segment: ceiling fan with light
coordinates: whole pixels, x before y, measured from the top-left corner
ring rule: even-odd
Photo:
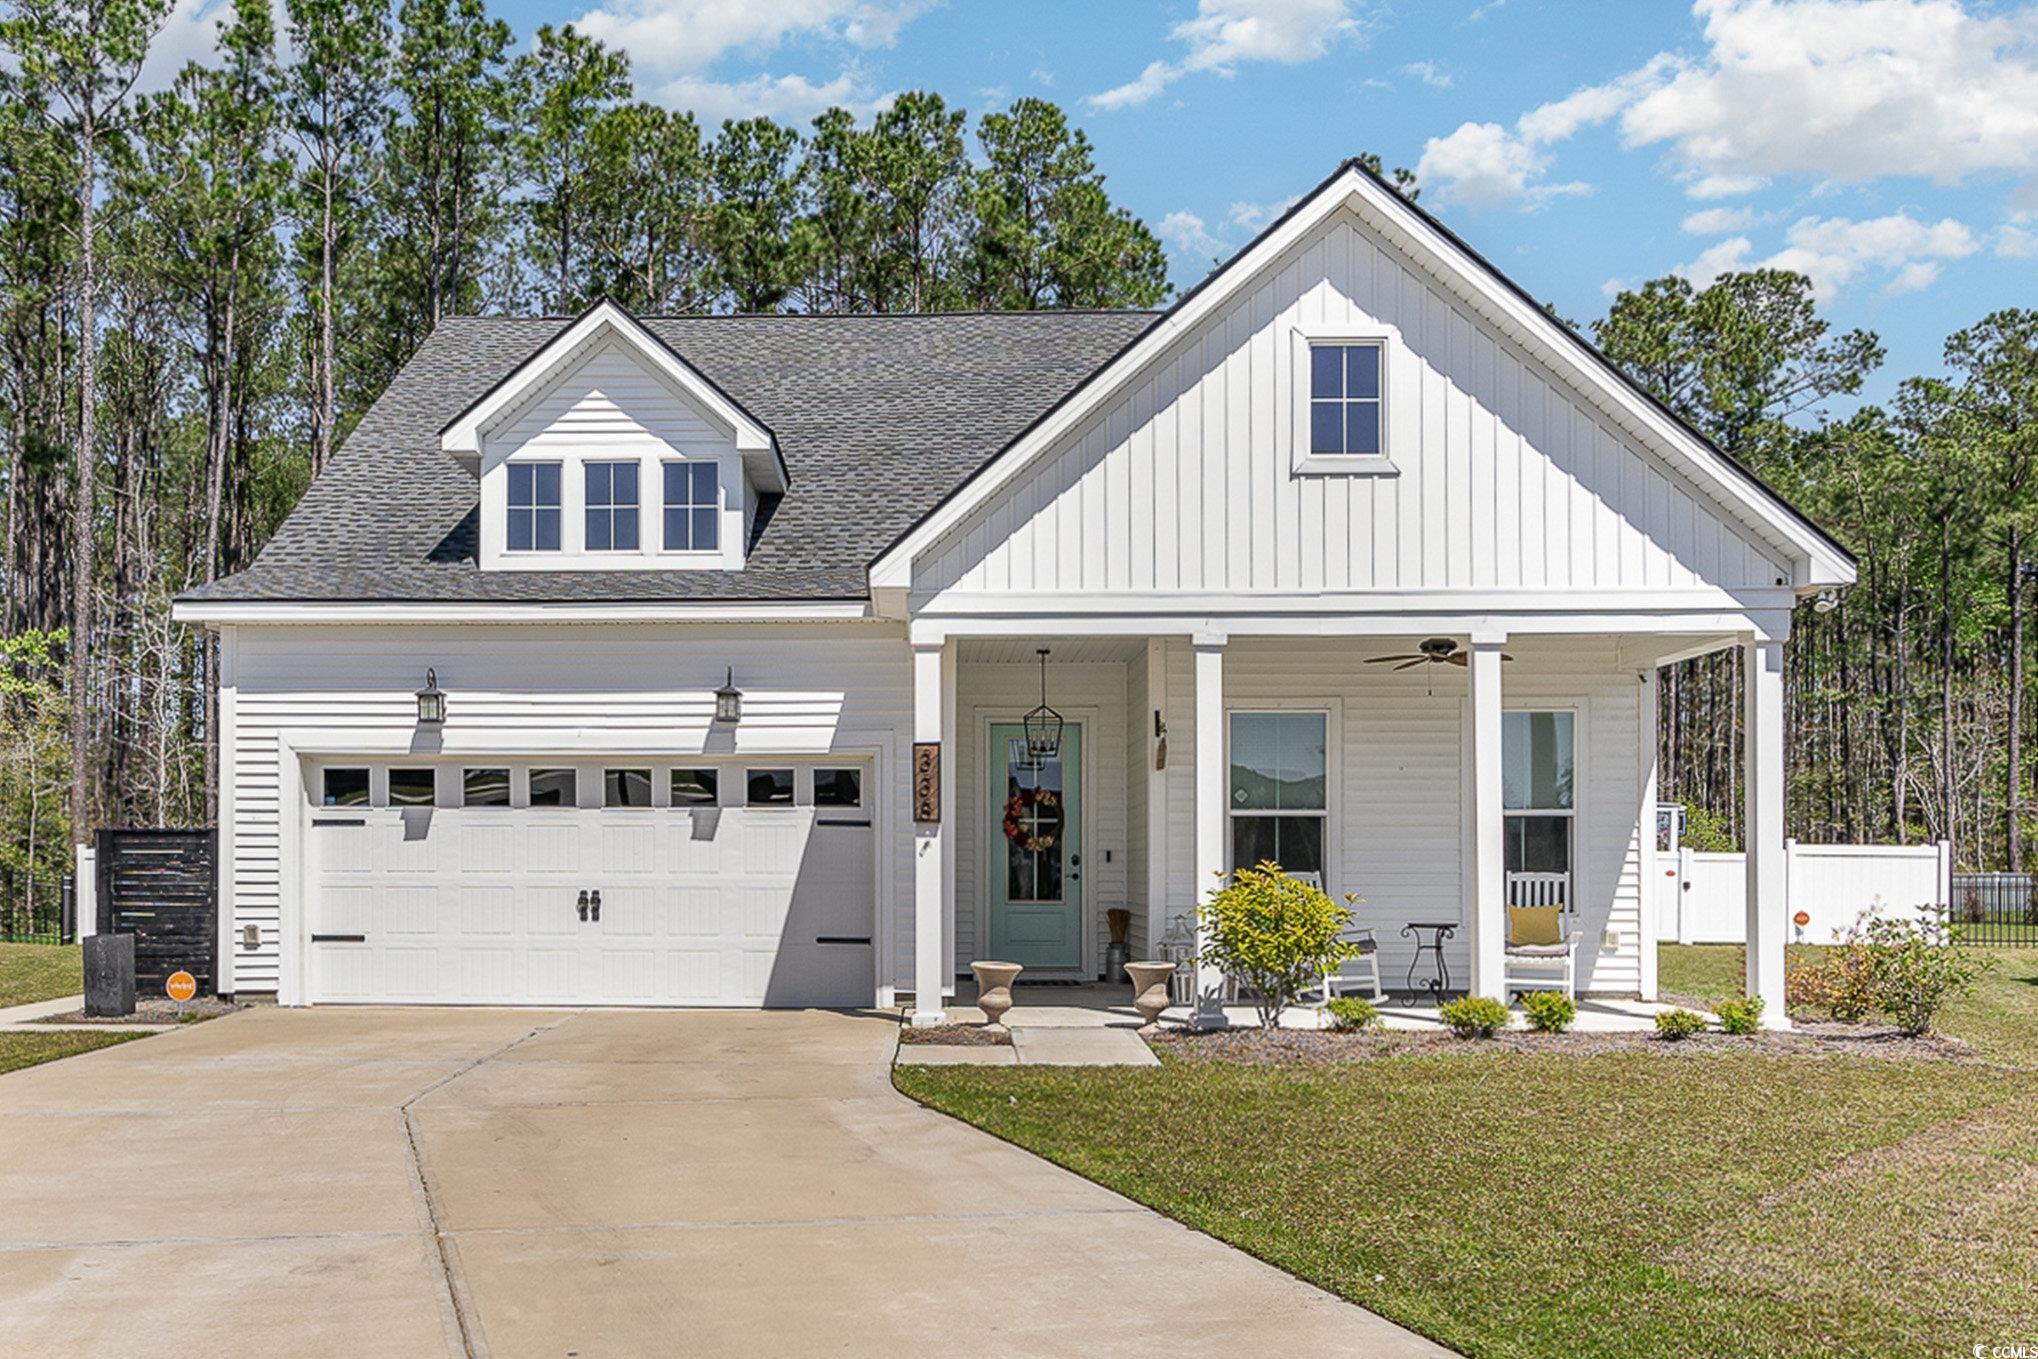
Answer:
[[[1446,638],[1431,638],[1420,642],[1416,653],[1367,658],[1366,664],[1397,663],[1394,670],[1399,671],[1422,665],[1446,663],[1462,667],[1468,664],[1468,654],[1456,641]],[[1511,661],[1513,657],[1503,654],[1502,661]]]

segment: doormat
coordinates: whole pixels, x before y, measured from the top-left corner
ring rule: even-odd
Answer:
[[[1033,986],[1044,987],[1075,987],[1087,984],[1086,980],[1077,978],[1051,979],[1027,979],[1022,977],[1012,984],[1023,987]]]

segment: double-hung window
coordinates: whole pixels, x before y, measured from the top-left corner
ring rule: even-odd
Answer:
[[[1327,716],[1321,712],[1237,712],[1230,715],[1229,813],[1231,833],[1231,865],[1234,869],[1271,861],[1293,874],[1324,874],[1327,836]]]
[[[718,470],[713,462],[667,462],[663,464],[664,494],[664,548],[668,551],[713,551],[719,549]]]
[[[561,546],[561,463],[512,463],[508,465],[506,544],[511,551],[559,551]]]
[[[591,551],[636,551],[639,545],[638,520],[638,465],[633,462],[590,462],[585,465],[586,505],[586,548]]]
[[[1310,348],[1310,456],[1375,456],[1382,453],[1383,409],[1382,386],[1383,346],[1378,342],[1311,343]]]
[[[1527,875],[1544,888],[1535,904],[1550,904],[1551,899],[1569,905],[1574,839],[1575,721],[1573,712],[1519,712],[1503,714],[1503,770],[1502,781],[1506,872],[1510,875]],[[1511,888],[1510,899],[1521,894]]]

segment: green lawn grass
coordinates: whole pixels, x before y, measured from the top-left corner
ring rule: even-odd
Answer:
[[[21,1032],[0,1032],[0,1074],[109,1046],[147,1035],[131,1033],[113,1033],[77,1030],[58,1030],[47,1033]],[[0,1098],[4,1098],[4,1090],[0,1090]]]
[[[0,1008],[82,994],[82,949],[77,944],[67,946],[0,942]]]
[[[2038,1071],[1976,1062],[1789,1055],[1753,1046],[1723,1051],[1518,1052],[1475,1047],[1329,1063],[1239,1064],[1163,1057],[1161,1070],[900,1066],[895,1077],[904,1091],[1472,1355],[1885,1356],[1954,1353],[2038,1335],[2038,1261],[2028,1216],[2038,1197]],[[2038,1061],[2030,1024],[2038,1004],[2038,952],[2007,961],[1947,1026],[2000,1061]],[[1738,991],[1738,951],[1665,950],[1661,984],[1702,1000]]]

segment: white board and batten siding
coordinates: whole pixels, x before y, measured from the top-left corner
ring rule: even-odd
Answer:
[[[224,951],[235,990],[297,996],[284,972],[283,932],[301,928],[305,769],[317,757],[340,755],[393,763],[474,757],[476,763],[543,757],[677,762],[691,755],[741,766],[746,757],[844,755],[869,760],[872,813],[879,842],[876,933],[880,976],[910,975],[911,923],[908,781],[902,774],[910,743],[910,655],[899,626],[882,624],[695,625],[376,627],[238,627],[233,629],[227,862],[231,896]],[[436,735],[417,728],[414,696],[429,665],[447,694],[448,720]],[[743,696],[743,719],[733,729],[713,723],[714,693],[731,667]],[[246,925],[259,933],[255,947],[241,942]]]
[[[915,561],[915,604],[940,612],[986,597],[1043,592],[1154,594],[1459,591],[1600,592],[1635,604],[1649,592],[1696,591],[1727,601],[1734,590],[1771,589],[1792,579],[1786,550],[1609,420],[1555,372],[1505,340],[1442,283],[1388,250],[1357,217],[1347,213],[1289,252],[1126,384],[1096,414]],[[1293,466],[1306,408],[1306,338],[1375,333],[1386,338],[1386,456],[1394,475],[1298,474]]]

